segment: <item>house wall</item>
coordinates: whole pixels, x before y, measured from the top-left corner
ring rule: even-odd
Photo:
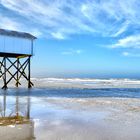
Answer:
[[[10,36],[0,35],[0,52],[5,53],[10,53],[23,54],[32,55],[33,52],[32,47],[32,40],[26,38],[14,37]]]

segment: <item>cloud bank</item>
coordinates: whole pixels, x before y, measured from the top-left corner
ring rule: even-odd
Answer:
[[[105,37],[119,37],[127,35],[128,31],[134,34],[138,34],[138,30],[140,27],[140,16],[139,12],[140,2],[139,0],[107,0],[109,1],[103,0],[48,0],[44,1],[38,0],[0,0],[0,18],[2,19],[0,23],[0,28],[5,28],[17,30],[22,30],[30,32],[35,35],[44,37],[49,38],[61,39],[65,39],[69,37],[74,34],[88,34],[97,35]],[[115,46],[116,47],[120,46],[124,47],[125,42],[124,42],[120,39]],[[132,41],[132,37],[127,37],[124,41],[128,42],[127,39]]]

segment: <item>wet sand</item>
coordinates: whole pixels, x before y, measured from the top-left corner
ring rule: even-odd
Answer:
[[[19,90],[16,94],[15,90],[10,89],[4,97],[2,93],[0,95],[0,108],[4,107],[3,101],[6,100],[6,107],[5,114],[7,115],[12,113],[16,111],[17,105],[18,105],[19,114],[23,116],[29,113],[31,121],[33,125],[29,125],[30,128],[26,129],[28,125],[22,124],[18,125],[18,124],[7,126],[0,126],[0,140],[11,140],[8,138],[14,138],[14,140],[33,140],[34,138],[37,140],[98,140],[140,140],[140,98],[128,98],[106,97],[76,97],[78,98],[59,96],[61,97],[55,97],[55,95],[51,93],[45,94],[46,95],[36,96],[41,94],[46,89],[34,89],[28,97],[26,93],[28,90]],[[30,129],[30,133],[25,137],[26,131]],[[56,92],[60,92],[59,88]],[[27,107],[30,110],[26,111]],[[0,111],[3,113],[3,110]],[[35,92],[36,94],[32,94]],[[31,90],[28,91],[31,92]]]
[[[47,104],[42,104],[41,109],[38,110],[38,118],[34,119],[35,123],[35,132],[37,140],[43,140],[47,139],[52,140],[86,140],[84,139],[93,140],[140,140],[140,99],[114,99],[110,98],[78,99],[65,99],[51,98],[46,100],[42,99],[39,100],[45,100],[42,102],[47,102]],[[39,107],[40,107],[36,104]]]

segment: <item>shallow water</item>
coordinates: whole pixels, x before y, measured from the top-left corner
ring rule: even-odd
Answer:
[[[0,120],[0,140],[30,140],[34,139],[39,140],[86,140],[84,139],[93,140],[140,140],[140,135],[139,131],[140,129],[140,89],[102,89],[71,89],[61,88],[57,89],[49,88],[37,88],[29,90],[25,89],[15,89],[13,88],[6,91],[0,90],[0,113],[2,120]],[[25,118],[26,119],[21,121],[21,117],[17,117],[14,122],[5,119],[8,117],[17,116],[17,115]]]
[[[30,90],[22,88],[23,89],[19,89],[11,88],[12,89],[8,89],[6,93],[8,97],[9,96],[17,96],[15,95],[19,94],[19,96],[28,96],[30,93],[30,96],[35,97],[58,97],[75,98],[84,98],[101,97],[111,97],[128,98],[140,98],[140,88],[104,88],[92,89],[70,88],[34,88]],[[3,94],[3,90],[0,90],[0,93]]]

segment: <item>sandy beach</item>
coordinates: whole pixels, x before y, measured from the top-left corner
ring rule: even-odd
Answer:
[[[19,89],[21,90],[10,89],[7,91],[6,100],[6,111],[5,113],[7,117],[11,112],[16,112],[15,108],[18,104],[19,113],[23,116],[27,114],[27,107],[30,112],[30,120],[32,125],[23,124],[15,124],[4,126],[0,126],[1,133],[0,134],[0,139],[5,140],[9,140],[10,136],[16,140],[34,140],[32,139],[41,140],[86,140],[84,139],[93,140],[140,140],[140,135],[139,131],[140,127],[140,99],[136,98],[108,97],[93,97],[88,94],[88,90],[85,90],[87,96],[86,98],[84,93],[76,97],[71,96],[69,92],[77,93],[77,89],[70,90],[54,89],[49,90],[45,89],[36,89],[29,90]],[[1,107],[3,106],[3,102],[4,96],[3,92],[1,91],[0,99]],[[135,91],[131,90],[127,89],[123,91],[127,93],[133,92]],[[92,94],[97,94],[99,90],[95,90]],[[139,88],[135,92],[139,95]],[[113,96],[114,90],[110,89]],[[67,93],[69,96],[67,97],[63,96]],[[30,133],[26,133],[27,129]],[[56,92],[56,90],[59,94],[59,97]],[[103,92],[104,90],[99,91]],[[64,92],[64,95],[61,93]],[[28,108],[28,104],[30,105]],[[24,134],[28,134],[27,136]],[[119,91],[118,94],[119,97]]]
[[[37,139],[41,140],[45,140],[45,138],[52,140],[86,140],[84,139],[94,140],[139,140],[140,136],[139,130],[140,126],[140,99],[122,99],[100,98],[94,99],[47,99],[49,106],[53,106],[53,109],[49,107],[50,109],[48,112],[40,111],[43,112],[42,116],[39,116],[37,120],[33,120],[37,123],[36,129]],[[42,122],[42,117],[43,115],[44,120]],[[42,109],[47,107],[45,105]]]

